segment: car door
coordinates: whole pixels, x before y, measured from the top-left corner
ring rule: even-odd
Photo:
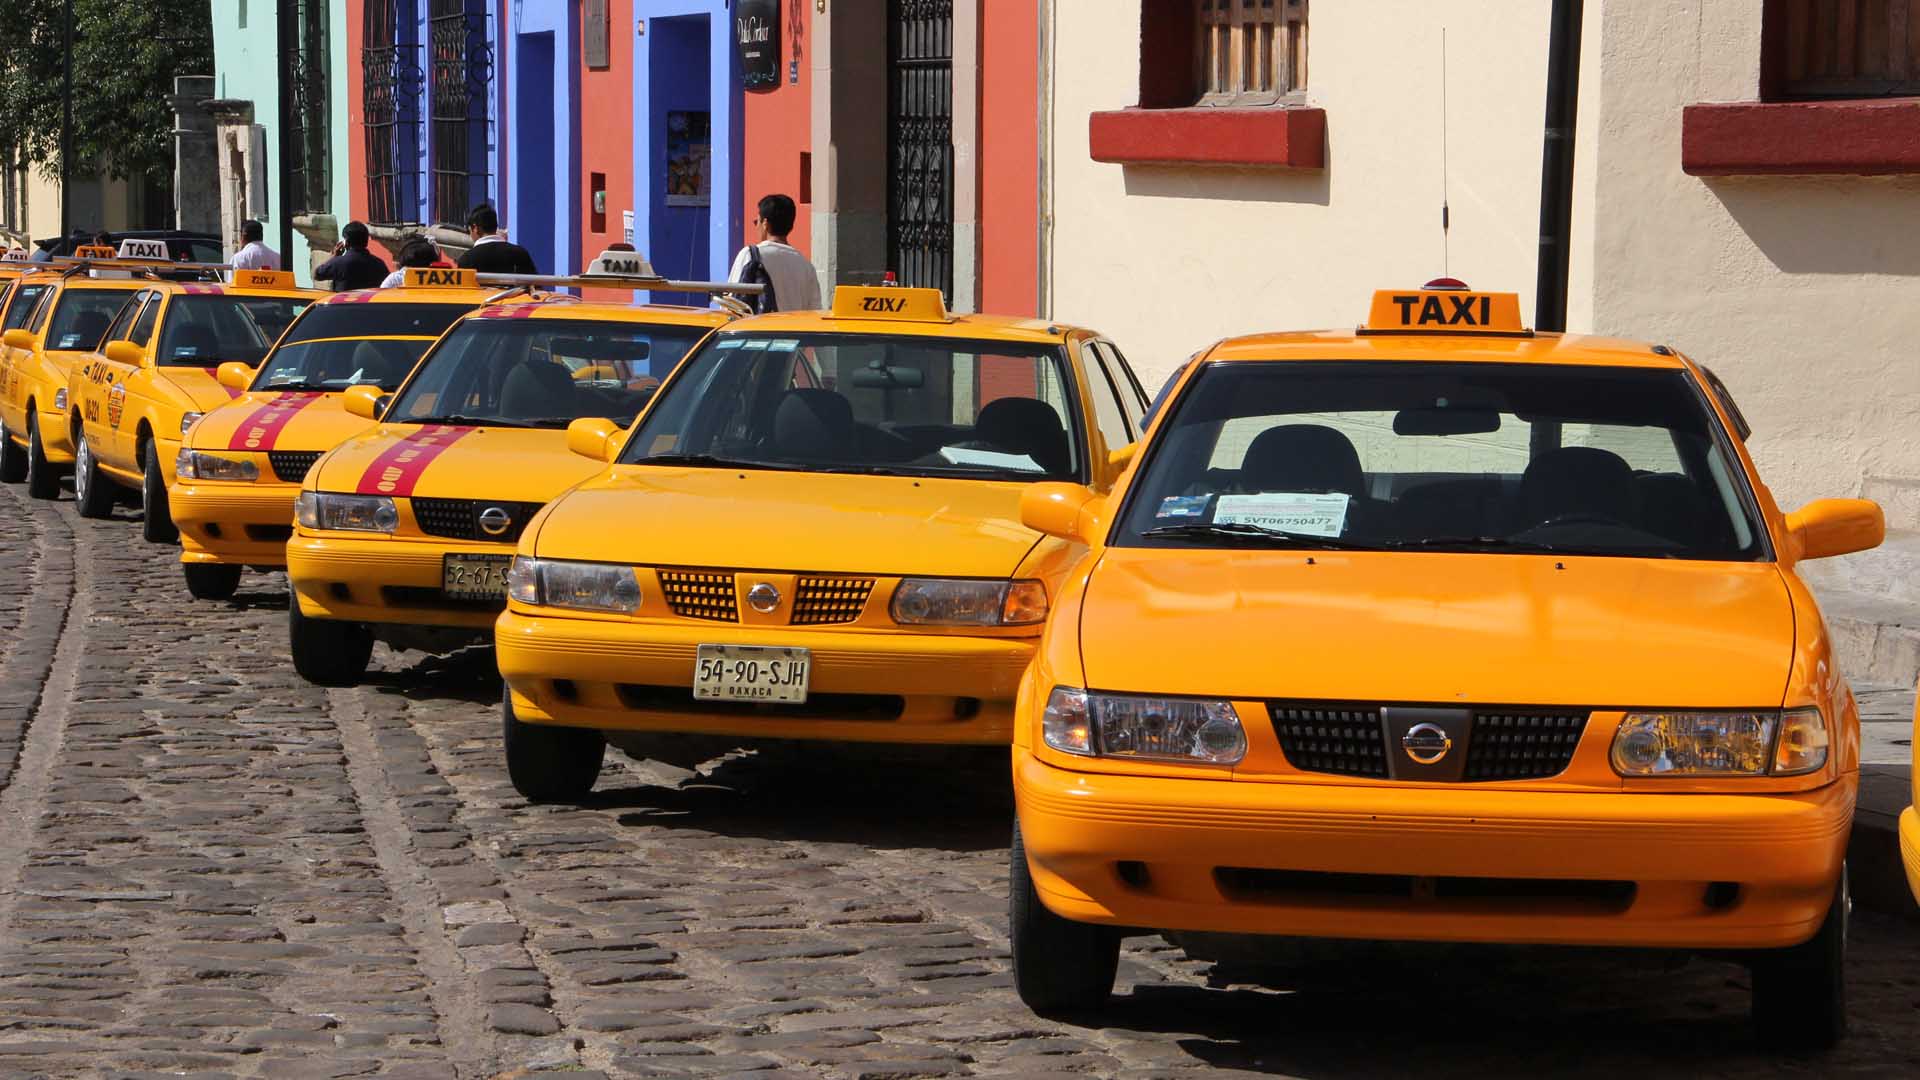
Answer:
[[[25,433],[24,398],[20,391],[21,366],[31,359],[31,352],[0,345],[0,419],[10,432]],[[52,282],[40,281],[15,286],[0,317],[0,331],[27,328],[30,318],[53,286]]]
[[[131,295],[115,316],[102,337],[99,349],[75,366],[70,377],[70,409],[80,418],[82,437],[86,439],[96,457],[103,457],[110,451],[111,435],[107,415],[107,407],[111,391],[118,381],[120,367],[107,359],[105,350],[112,342],[124,340],[145,296],[144,292]]]
[[[123,339],[140,350],[139,363],[132,365],[109,361],[116,378],[109,392],[108,413],[111,437],[101,456],[116,468],[129,472],[138,472],[137,452],[138,400],[153,396],[151,384],[156,377],[152,352],[156,326],[164,312],[165,296],[156,290],[145,290],[136,299],[138,314],[128,321]]]

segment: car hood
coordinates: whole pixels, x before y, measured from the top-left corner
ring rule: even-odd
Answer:
[[[538,556],[626,562],[647,565],[736,567],[753,569],[908,575],[1003,577],[1012,576],[1040,536],[1018,522],[1022,483],[921,477],[861,476],[709,468],[622,466],[572,492],[552,509],[538,532]]]
[[[436,425],[381,424],[333,449],[316,467],[312,487],[322,491],[408,496],[413,495],[543,503],[604,466],[567,451],[564,430]]]
[[[1617,706],[1761,707],[1779,704],[1787,682],[1794,644],[1794,615],[1787,587],[1773,564],[1442,553],[1216,552],[1110,548],[1090,577],[1079,625],[1088,686],[1105,690],[1291,699]]]
[[[340,393],[249,391],[208,411],[189,434],[188,445],[197,450],[228,451],[325,451],[373,426],[373,422],[346,412]]]
[[[170,384],[192,403],[195,411],[207,412],[235,400],[239,392],[218,382],[213,368],[183,367],[159,367],[154,369],[159,378]]]

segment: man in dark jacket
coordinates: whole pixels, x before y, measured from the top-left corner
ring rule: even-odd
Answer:
[[[460,259],[459,266],[485,273],[534,274],[538,272],[528,250],[498,235],[499,225],[496,211],[488,204],[483,203],[474,208],[468,218],[468,232],[474,244]]]
[[[342,241],[336,244],[334,256],[323,263],[312,272],[316,281],[328,281],[335,292],[379,287],[389,272],[386,263],[368,250],[369,232],[365,223],[351,221],[342,229]]]

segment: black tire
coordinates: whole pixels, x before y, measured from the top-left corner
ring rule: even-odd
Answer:
[[[2,422],[0,424],[0,482],[11,483],[19,483],[27,479],[27,454],[25,448],[15,444],[11,434]]]
[[[59,469],[46,460],[44,446],[40,437],[37,417],[33,415],[30,403],[28,416],[27,483],[29,496],[45,500],[57,499],[59,492]]]
[[[184,563],[182,567],[188,590],[195,599],[216,601],[229,599],[236,591],[242,576],[242,567],[235,565],[204,563]]]
[[[1076,922],[1059,916],[1044,906],[1033,885],[1017,820],[1011,842],[1009,876],[1010,935],[1015,986],[1023,1002],[1038,1015],[1051,1016],[1088,1012],[1102,1007],[1112,994],[1122,934],[1115,928]]]
[[[1752,959],[1752,1014],[1757,1040],[1768,1049],[1798,1052],[1828,1050],[1848,1033],[1845,984],[1846,931],[1851,904],[1845,869],[1823,924],[1810,940],[1798,946],[1766,952]]]
[[[169,503],[155,442],[151,438],[140,447],[143,475],[141,490],[141,505],[143,516],[142,534],[148,542],[159,544],[172,544],[178,541],[178,531],[171,517]]]
[[[535,803],[578,803],[590,793],[603,765],[606,741],[602,733],[594,729],[530,724],[519,721],[513,710],[511,691],[503,687],[503,739],[510,780],[518,793]]]
[[[115,493],[111,482],[101,474],[98,463],[83,436],[75,439],[76,461],[74,472],[74,488],[77,512],[84,518],[101,519],[110,517],[115,500]]]
[[[354,686],[360,682],[370,661],[374,640],[371,630],[362,623],[307,618],[301,613],[298,597],[289,590],[289,645],[295,669],[304,678],[315,685],[338,687]]]

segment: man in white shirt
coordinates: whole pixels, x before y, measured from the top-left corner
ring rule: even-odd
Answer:
[[[767,293],[753,300],[759,312],[813,310],[823,307],[818,273],[805,255],[787,242],[798,211],[793,200],[784,194],[773,194],[760,198],[755,225],[759,242],[743,248],[733,263],[728,279],[735,282],[760,282],[768,286]]]
[[[230,265],[236,269],[276,270],[280,268],[280,255],[263,243],[263,227],[260,221],[249,219],[243,222],[242,231],[245,243],[232,257]]]

